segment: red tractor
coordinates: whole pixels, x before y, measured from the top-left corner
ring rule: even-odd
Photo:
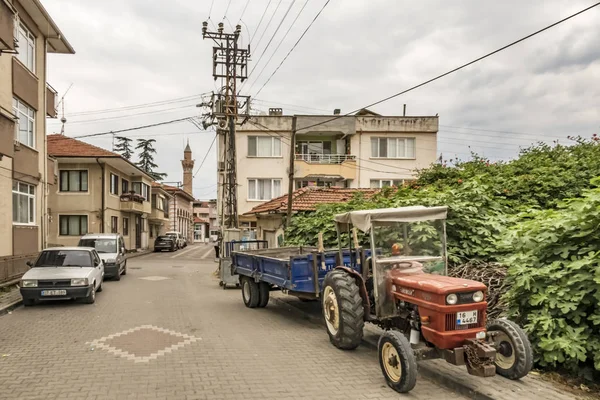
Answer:
[[[389,386],[398,392],[406,393],[415,387],[417,374],[417,361],[441,358],[455,365],[464,365],[470,374],[487,377],[497,373],[510,379],[521,379],[531,370],[533,361],[531,345],[524,331],[517,324],[505,319],[487,321],[487,287],[479,281],[447,277],[446,223],[447,207],[413,207],[355,211],[335,216],[341,261],[342,257],[342,239],[347,236],[352,256],[351,264],[360,263],[362,274],[349,267],[340,266],[328,273],[323,284],[322,301],[324,317],[331,342],[340,349],[355,349],[362,340],[364,321],[373,322],[385,330],[378,342],[378,353],[381,369]],[[370,251],[364,251],[358,246],[357,229],[370,236]]]

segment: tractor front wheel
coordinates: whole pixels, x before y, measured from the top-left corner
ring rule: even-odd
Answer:
[[[406,393],[413,389],[416,384],[417,376],[417,364],[413,351],[409,342],[403,334],[398,331],[392,330],[385,332],[380,338],[378,344],[378,356],[381,369],[388,385],[398,393]]]
[[[338,348],[346,350],[351,350],[358,347],[363,337],[364,317],[364,313],[363,302],[359,292],[359,288],[354,278],[346,272],[342,270],[334,270],[327,274],[323,283],[322,308],[327,330],[331,343]]]
[[[495,356],[496,372],[500,375],[512,380],[516,380],[522,378],[528,374],[532,368],[533,364],[533,357],[531,345],[525,332],[515,323],[511,321],[503,319],[499,319],[490,322],[487,328],[488,332],[492,334],[493,344],[496,349],[496,358]]]

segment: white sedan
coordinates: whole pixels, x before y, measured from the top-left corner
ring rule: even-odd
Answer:
[[[95,302],[96,292],[101,292],[104,275],[104,264],[94,248],[72,247],[59,247],[42,250],[35,263],[27,262],[31,269],[23,275],[20,284],[20,290],[25,307],[33,305],[39,300],[50,300],[81,299],[90,304]]]

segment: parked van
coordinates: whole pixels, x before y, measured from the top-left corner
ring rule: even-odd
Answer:
[[[77,245],[80,247],[90,247],[95,249],[99,256],[104,261],[105,271],[105,277],[110,277],[117,281],[121,279],[121,275],[126,275],[127,271],[126,251],[122,235],[117,233],[107,233],[103,234],[87,234],[82,237]]]
[[[186,241],[181,234],[181,233],[174,231],[170,231],[165,233],[165,235],[170,236],[174,239],[175,243],[177,249],[181,249],[185,247],[187,245]]]

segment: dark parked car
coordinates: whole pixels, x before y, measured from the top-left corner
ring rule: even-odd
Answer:
[[[169,236],[158,236],[155,241],[154,247],[154,251],[157,252],[165,250],[171,251],[172,252],[176,250],[176,245],[173,237]]]

